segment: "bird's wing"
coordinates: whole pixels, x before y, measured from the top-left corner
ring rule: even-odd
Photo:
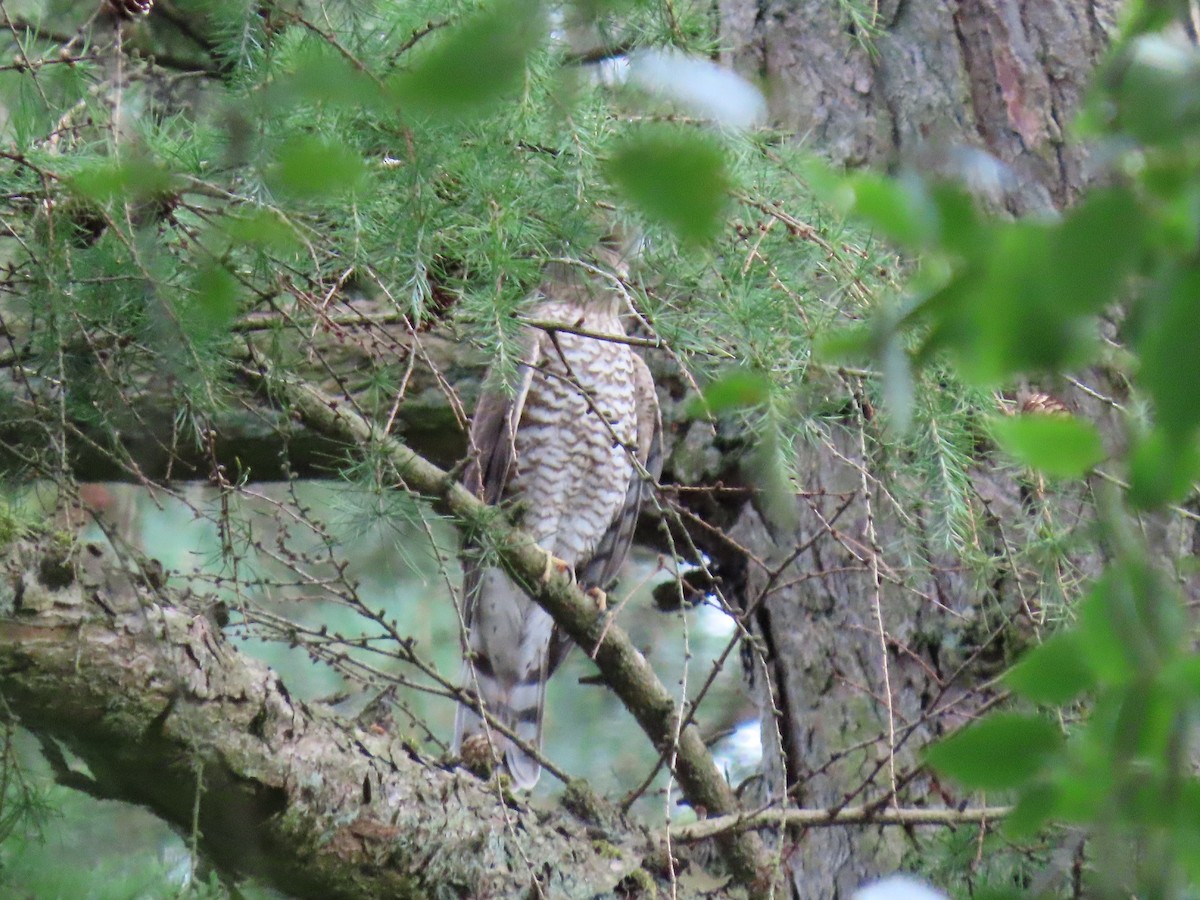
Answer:
[[[460,683],[479,692],[480,703],[525,741],[540,747],[545,688],[547,647],[552,642],[553,624],[547,614],[529,604],[520,588],[498,570],[485,564],[476,542],[469,534],[464,541],[464,618],[467,629]],[[463,485],[492,506],[504,500],[519,463],[514,444],[536,367],[543,361],[548,342],[544,333],[532,331],[519,363],[518,382],[510,393],[497,383],[486,384],[472,420],[468,463]],[[489,734],[490,745],[501,752],[516,788],[530,788],[537,782],[541,765],[500,734]],[[463,703],[456,710],[453,750],[461,753],[468,736],[488,733],[478,707]],[[514,660],[533,657],[534,661],[514,682],[512,671]]]
[[[531,333],[518,364],[518,381],[511,392],[497,383],[485,383],[471,423],[469,452],[470,458],[464,474],[464,485],[487,503],[494,504],[501,500],[509,479],[515,457],[514,441],[535,368],[543,353],[543,335]]]
[[[469,460],[463,476],[464,486],[487,503],[495,506],[503,499],[516,462],[515,436],[524,408],[534,371],[544,351],[544,335],[531,332],[518,365],[518,380],[512,391],[507,391],[502,384],[485,383],[472,420],[469,436]],[[464,620],[469,627],[474,617],[474,606],[479,593],[479,581],[482,567],[476,555],[468,552],[464,561]],[[473,542],[468,538],[466,542],[468,549]]]

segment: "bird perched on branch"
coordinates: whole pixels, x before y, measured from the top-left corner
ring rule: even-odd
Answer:
[[[574,576],[579,586],[602,601],[628,552],[641,504],[661,472],[661,420],[653,382],[644,362],[623,339],[623,294],[587,276],[580,266],[546,283],[531,313],[526,343],[514,391],[488,381],[473,418],[470,434],[471,458],[463,481],[489,504],[513,502],[515,521]],[[570,647],[570,639],[557,632],[552,618],[498,567],[485,565],[468,546],[464,567],[464,617],[468,629],[462,674],[463,686],[477,695],[477,704],[458,707],[453,750],[465,756],[502,762],[517,788],[533,787],[540,775],[539,763],[481,717],[478,703],[529,745],[540,748],[546,683]]]

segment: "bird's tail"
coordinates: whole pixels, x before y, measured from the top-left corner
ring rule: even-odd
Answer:
[[[486,657],[476,653],[473,660],[464,660],[461,679],[463,687],[478,694],[488,712],[526,743],[540,750],[546,679],[543,673],[535,672],[525,680],[507,686],[492,673]],[[457,709],[452,749],[454,753],[469,756],[483,752],[494,760],[501,759],[517,789],[533,788],[540,776],[541,766],[534,758],[497,730],[488,727],[475,705],[460,703]]]

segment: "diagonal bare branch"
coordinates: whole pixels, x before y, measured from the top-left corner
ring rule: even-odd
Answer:
[[[429,499],[435,507],[469,530],[488,533],[501,565],[595,662],[606,684],[616,693],[655,747],[667,747],[679,732],[675,776],[689,804],[708,815],[734,814],[740,806],[694,724],[679,730],[674,699],[623,630],[597,613],[594,605],[565,574],[547,576],[549,555],[521,530],[514,527],[452,477],[355,412],[351,406],[321,392],[312,385],[271,370],[265,360],[252,349],[242,374],[253,386],[291,410],[310,429],[354,446],[379,448],[388,458],[405,488]],[[734,873],[746,884],[768,884],[772,866],[757,835],[748,832],[722,834],[718,840]]]

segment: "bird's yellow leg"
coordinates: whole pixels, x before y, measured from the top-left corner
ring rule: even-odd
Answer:
[[[585,595],[593,602],[598,612],[603,614],[607,609],[607,597],[606,592],[597,587],[590,587],[585,591]]]
[[[568,562],[550,553],[546,553],[544,570],[542,576],[542,582],[549,582],[555,571],[559,571],[567,576],[573,584],[576,583],[574,569]],[[598,587],[588,587],[584,594],[593,602],[598,612],[603,613],[607,608],[607,594]]]

